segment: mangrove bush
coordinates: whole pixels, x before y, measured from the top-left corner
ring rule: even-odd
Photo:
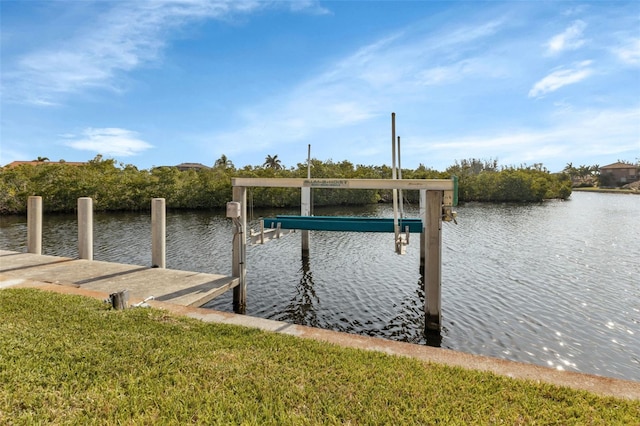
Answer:
[[[66,212],[75,211],[78,197],[92,197],[96,211],[133,211],[150,209],[150,199],[158,197],[165,198],[169,209],[223,209],[232,196],[231,177],[273,178],[303,178],[307,176],[307,165],[300,163],[288,169],[262,165],[236,168],[231,161],[217,162],[214,167],[182,171],[175,167],[157,167],[143,171],[133,165],[117,163],[114,159],[105,159],[98,156],[81,165],[62,162],[40,162],[35,165],[25,164],[0,169],[0,214],[20,214],[26,212],[27,198],[32,195],[43,196],[43,207],[46,212]],[[416,170],[402,169],[404,179],[447,179],[454,175],[460,178],[460,201],[524,202],[538,202],[544,199],[569,197],[571,193],[571,181],[567,174],[551,174],[539,165],[514,167],[498,169],[497,162],[472,160],[457,162],[443,173],[420,165]],[[316,178],[369,179],[391,179],[391,167],[355,165],[348,161],[336,162],[311,159],[312,176]],[[315,189],[313,193],[314,206],[347,205],[359,205],[391,201],[391,190],[369,190]],[[300,205],[300,190],[295,188],[253,188],[249,193],[254,207],[291,207]],[[418,191],[409,191],[404,194],[408,201],[418,203]]]

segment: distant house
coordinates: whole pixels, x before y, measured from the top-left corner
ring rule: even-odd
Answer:
[[[63,164],[67,165],[76,166],[86,165],[86,162],[67,162],[63,160],[58,161],[60,162],[42,161],[14,161],[10,163],[5,166],[7,169],[17,167],[23,165],[29,165],[36,166],[46,164]]]
[[[619,162],[618,162],[605,166],[599,168],[601,186],[619,186],[634,182],[640,179],[639,169],[637,165]]]
[[[176,166],[175,166],[178,170],[183,171],[192,170],[196,170],[196,171],[209,169],[210,167],[204,165],[200,163],[182,163]]]

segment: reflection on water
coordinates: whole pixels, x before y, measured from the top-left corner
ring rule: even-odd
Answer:
[[[443,331],[429,330],[424,327],[425,294],[424,289],[424,276],[421,272],[420,277],[415,286],[414,293],[408,295],[402,299],[395,315],[383,329],[384,335],[392,340],[402,341],[411,343],[424,344],[434,347],[442,347]],[[414,324],[421,324],[424,328],[416,328]]]
[[[293,297],[283,311],[280,320],[302,325],[306,325],[314,327],[320,327],[316,311],[320,304],[320,300],[314,289],[313,273],[310,266],[310,258],[306,256],[301,259],[302,265],[298,272],[300,279]]]
[[[263,245],[248,247],[248,315],[342,331],[434,346],[565,369],[640,381],[640,257],[639,196],[575,193],[568,202],[553,201],[534,205],[483,204],[471,203],[458,208],[459,224],[443,225],[442,306],[443,327],[440,333],[424,335],[424,295],[420,273],[418,237],[412,239],[405,256],[395,255],[391,234],[312,232],[310,257],[302,259],[299,232]],[[169,268],[230,274],[231,267],[231,223],[221,215],[202,212],[169,213],[167,219],[167,264]],[[150,265],[150,217],[145,214],[95,214],[95,259],[143,265]],[[77,257],[77,225],[74,216],[54,215],[44,217],[44,254]],[[26,251],[26,218],[2,217],[0,227],[0,247],[20,251]],[[316,214],[379,216],[392,217],[389,205],[316,211]],[[211,308],[232,311],[231,292],[209,303]],[[410,215],[417,215],[417,206],[407,206]]]

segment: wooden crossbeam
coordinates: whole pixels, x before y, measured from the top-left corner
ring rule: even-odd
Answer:
[[[454,181],[450,179],[405,179],[401,180],[385,179],[315,179],[293,178],[232,178],[232,187],[296,187],[301,188],[305,187],[316,188],[366,189],[393,189],[418,190],[422,189],[427,190],[454,191]]]

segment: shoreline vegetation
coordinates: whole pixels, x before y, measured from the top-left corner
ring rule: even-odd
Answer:
[[[518,380],[489,373],[442,365],[376,352],[341,347],[331,344],[227,324],[206,323],[151,308],[112,310],[108,304],[92,298],[51,293],[33,289],[2,289],[0,293],[0,374],[3,385],[0,389],[0,423],[20,425],[47,423],[58,424],[403,424],[586,424],[600,425],[636,424],[640,418],[640,401],[601,396],[591,393],[528,380]]]
[[[231,177],[270,178],[306,178],[308,165],[301,163],[287,169],[280,164],[276,157],[268,156],[264,165],[237,168],[224,155],[211,167],[181,171],[176,167],[155,167],[149,170],[140,170],[133,165],[117,163],[115,159],[104,159],[99,155],[86,163],[43,162],[0,168],[0,214],[25,214],[28,197],[32,195],[42,196],[44,212],[72,212],[76,210],[78,197],[92,197],[95,211],[149,211],[151,198],[165,198],[168,209],[200,209],[223,210],[232,196]],[[551,173],[539,163],[531,166],[498,167],[497,160],[483,160],[472,159],[459,161],[442,172],[420,165],[416,170],[402,169],[403,179],[449,179],[454,175],[459,178],[459,201],[518,202],[540,202],[546,199],[566,199],[571,195],[572,185],[570,176],[565,173]],[[337,162],[311,159],[312,177],[331,179],[391,179],[392,167],[355,165],[347,161]],[[313,189],[313,206],[365,205],[392,201],[391,190],[355,190]],[[294,188],[251,188],[248,197],[254,208],[277,208],[296,207],[300,205],[299,190]],[[419,191],[405,191],[404,196],[410,202],[418,203]]]
[[[589,192],[604,193],[627,194],[633,194],[640,195],[640,189],[613,188],[589,187],[574,187],[572,191],[581,192]]]

